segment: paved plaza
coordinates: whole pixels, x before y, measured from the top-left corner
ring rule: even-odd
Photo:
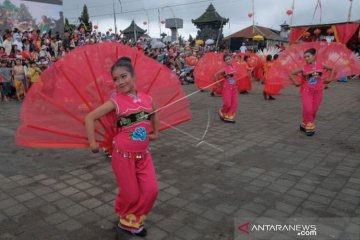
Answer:
[[[208,92],[200,92],[189,99],[193,116],[192,121],[161,133],[159,139],[150,145],[158,177],[159,193],[156,203],[146,222],[148,235],[145,240],[233,240],[237,231],[235,221],[238,217],[265,216],[271,218],[310,217],[342,218],[360,216],[360,79],[346,83],[334,82],[326,92],[317,117],[317,134],[309,138],[298,130],[301,119],[301,100],[296,87],[287,88],[275,101],[265,101],[262,96],[262,86],[258,81],[253,84],[253,91],[247,95],[239,95],[239,110],[236,124],[223,123],[218,119],[217,110],[221,104],[221,98],[210,96]],[[28,149],[15,145],[14,136],[19,123],[20,104],[15,100],[8,104],[0,103],[0,240],[9,240],[37,240],[114,239],[119,240],[138,239],[116,229],[117,218],[112,204],[118,189],[112,172],[110,160],[103,154],[92,154],[88,149]],[[187,94],[195,91],[195,86],[183,86]],[[333,226],[329,230],[334,231],[334,239],[343,239]]]

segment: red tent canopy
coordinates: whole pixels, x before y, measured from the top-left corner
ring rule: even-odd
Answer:
[[[302,26],[296,26],[291,28],[290,37],[289,43],[292,44],[304,37],[307,35],[305,35],[310,29],[314,28],[325,29],[325,30],[329,28],[333,29],[334,34],[336,42],[341,42],[339,43],[347,44],[352,37],[359,31],[360,23],[335,23],[333,24],[314,25]]]

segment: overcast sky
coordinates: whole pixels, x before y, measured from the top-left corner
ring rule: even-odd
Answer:
[[[63,0],[64,4],[64,15],[71,22],[75,22],[80,15],[84,4],[88,7],[90,18],[94,24],[98,24],[101,31],[105,31],[111,28],[114,30],[113,3],[115,4],[116,17],[118,30],[126,28],[130,23],[133,18],[139,26],[145,29],[149,28],[150,35],[153,37],[158,37],[160,33],[158,17],[158,8],[160,12],[160,19],[176,17],[184,19],[184,28],[179,30],[179,34],[183,36],[187,39],[190,33],[195,36],[197,31],[196,27],[192,24],[191,19],[196,19],[202,14],[210,3],[213,3],[218,13],[222,16],[230,19],[230,21],[224,28],[224,35],[226,36],[252,24],[252,19],[247,16],[252,10],[251,0],[214,0],[210,1],[204,0],[100,0]],[[285,21],[290,23],[290,17],[286,15],[286,11],[291,8],[292,0],[255,0],[255,22],[259,25],[276,29],[280,29],[279,25]],[[348,13],[350,4],[350,0],[321,0],[322,4],[322,23],[342,22],[347,21]],[[311,24],[315,7],[318,0],[295,0],[295,9],[293,19],[293,25],[304,25]],[[351,20],[356,20],[360,19],[360,0],[353,0],[352,16]],[[319,8],[312,23],[319,23]],[[170,34],[170,29],[165,29],[162,24],[161,31]],[[150,22],[146,26],[142,23],[145,21]]]

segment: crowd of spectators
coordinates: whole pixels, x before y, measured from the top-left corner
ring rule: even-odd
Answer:
[[[44,34],[39,30],[26,31],[22,32],[16,29],[0,32],[0,60],[1,64],[0,71],[1,101],[7,101],[15,96],[20,102],[32,84],[38,80],[41,73],[48,67],[74,49],[81,46],[111,41],[122,43],[138,49],[148,56],[162,63],[178,74],[182,84],[188,84],[193,82],[192,75],[193,66],[189,66],[186,61],[186,57],[193,56],[199,58],[206,52],[212,51],[216,50],[214,46],[196,46],[190,47],[191,43],[185,42],[164,43],[158,40],[142,37],[136,40],[126,40],[118,35],[107,32],[105,34],[95,31],[88,33],[76,30],[71,32],[65,32],[63,36],[49,32]]]

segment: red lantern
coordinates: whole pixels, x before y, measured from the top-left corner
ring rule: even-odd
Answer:
[[[290,9],[286,11],[287,15],[289,15],[289,16],[293,14],[293,10]]]
[[[198,62],[198,58],[194,56],[190,56],[186,58],[185,61],[187,65],[191,66],[195,66]]]
[[[251,18],[253,15],[253,13],[248,13],[248,17]]]
[[[328,28],[327,31],[328,34],[330,35],[334,33],[333,29],[332,28]]]
[[[314,34],[316,35],[320,35],[321,31],[318,27],[317,29],[314,30]]]
[[[93,27],[94,29],[98,29],[98,25],[94,25]]]
[[[109,32],[112,32],[112,28],[109,28]]]
[[[165,20],[161,20],[160,22],[161,24],[165,24],[166,21]]]
[[[144,20],[143,25],[147,25],[147,21],[145,21]]]

